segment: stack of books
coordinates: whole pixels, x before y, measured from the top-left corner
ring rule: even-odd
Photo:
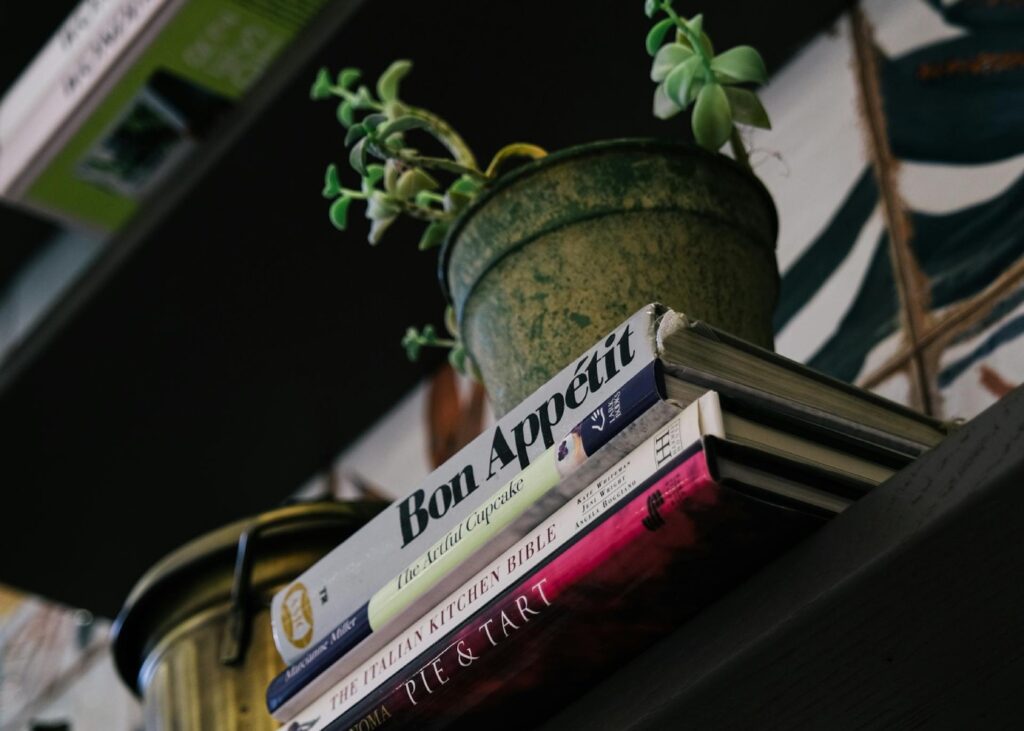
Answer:
[[[275,596],[272,609],[274,641],[289,667],[267,687],[268,709],[290,731],[395,728],[450,728],[484,723],[503,728],[536,723],[720,596],[739,581],[943,439],[945,425],[654,304],[638,312],[385,511]]]

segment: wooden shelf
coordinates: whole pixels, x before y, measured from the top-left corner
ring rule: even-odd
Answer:
[[[1024,539],[1024,388],[1019,388],[806,541],[561,712],[544,729],[794,729],[1011,728],[1024,718],[1018,699],[1024,676]]]

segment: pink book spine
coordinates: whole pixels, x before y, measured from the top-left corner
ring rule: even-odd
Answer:
[[[622,622],[623,610],[630,616],[625,624],[646,625],[644,606],[618,605],[635,590],[664,578],[671,565],[690,549],[702,553],[701,516],[714,513],[723,493],[709,472],[704,452],[699,450],[684,458],[647,488],[635,494],[610,517],[508,591],[423,656],[422,660],[326,726],[329,730],[409,726],[419,729],[448,723],[467,709],[497,702],[503,696],[550,682],[544,667],[549,655],[563,652],[564,629],[581,613],[601,612],[610,628],[610,637],[598,638],[600,660],[615,659],[637,638]],[[527,668],[526,676],[512,668]]]

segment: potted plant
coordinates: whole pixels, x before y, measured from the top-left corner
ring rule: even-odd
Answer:
[[[338,119],[347,130],[350,166],[362,177],[358,189],[343,186],[337,165],[328,166],[323,194],[331,200],[330,219],[344,230],[353,201],[365,201],[372,244],[398,216],[407,215],[426,222],[420,249],[440,247],[439,277],[450,302],[445,319],[451,338],[440,338],[434,328],[409,329],[403,342],[411,358],[424,346],[452,346],[451,361],[461,369],[468,365],[483,379],[496,410],[503,414],[613,327],[649,301],[659,301],[761,345],[772,346],[771,317],[779,289],[774,250],[778,219],[769,194],[752,172],[736,123],[768,128],[768,118],[754,92],[741,85],[760,84],[766,79],[764,63],[755,49],[743,45],[715,55],[700,15],[686,20],[674,11],[670,0],[646,0],[647,16],[661,16],[647,36],[647,49],[653,57],[654,114],[667,119],[692,106],[691,124],[697,144],[641,139],[621,139],[583,145],[548,154],[534,145],[518,143],[502,148],[484,168],[461,137],[443,118],[400,99],[399,83],[412,67],[408,61],[396,61],[378,80],[375,93],[359,83],[359,71],[345,68],[336,77],[322,69],[312,87],[312,98],[336,100]],[[414,134],[440,151],[428,154],[411,145]],[[717,153],[728,142],[735,159]]]

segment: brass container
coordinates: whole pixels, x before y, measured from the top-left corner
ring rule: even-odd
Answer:
[[[225,526],[187,544],[152,567],[134,587],[115,622],[113,652],[118,671],[125,684],[142,698],[146,731],[274,731],[280,726],[266,710],[265,693],[268,683],[285,667],[271,639],[270,597],[381,510],[385,503],[311,503],[282,508]]]
[[[499,178],[458,220],[449,233],[440,259],[439,278],[454,307],[461,336],[499,415],[510,409],[642,306],[657,301],[762,346],[772,347],[772,316],[780,285],[774,253],[778,219],[769,193],[755,176],[728,158],[691,145],[653,140],[621,139],[573,147],[531,162]]]

